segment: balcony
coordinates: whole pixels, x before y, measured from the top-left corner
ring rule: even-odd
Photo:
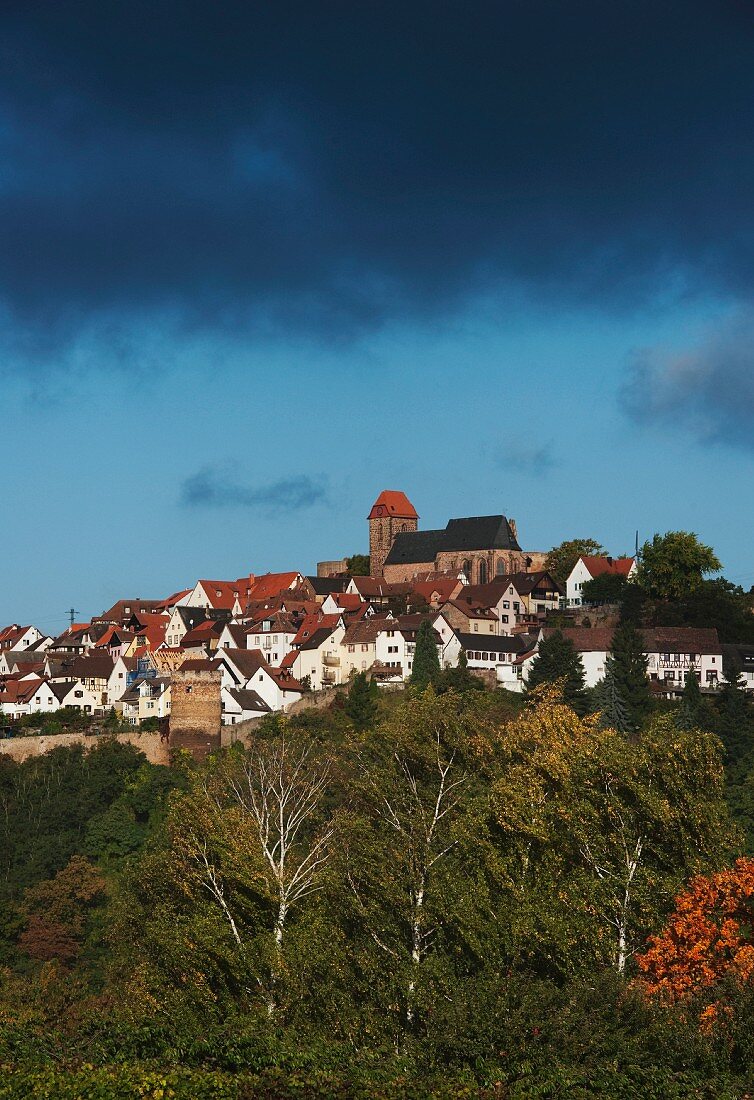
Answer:
[[[334,654],[323,654],[323,663],[326,668],[336,668],[340,667],[341,661],[339,656]]]
[[[336,680],[336,674],[334,670],[326,668],[323,669],[322,681],[324,685],[335,684]]]

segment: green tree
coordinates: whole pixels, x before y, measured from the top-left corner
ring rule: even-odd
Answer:
[[[612,965],[623,973],[633,951],[662,920],[678,887],[689,875],[716,865],[732,836],[722,796],[722,772],[716,738],[698,731],[678,731],[669,715],[655,718],[641,740],[631,740],[612,729],[599,730],[596,716],[582,719],[542,688],[528,710],[501,732],[501,752],[491,798],[492,811],[500,832],[498,859],[510,884],[510,901],[506,913],[515,960],[560,978],[578,972],[592,976],[597,966]]]
[[[675,716],[676,723],[679,728],[688,730],[701,727],[703,722],[702,714],[703,700],[696,672],[692,669],[687,674],[681,701]]]
[[[667,602],[658,602],[653,609],[654,626],[685,626],[717,629],[721,642],[754,644],[754,616],[751,612],[751,596],[740,587],[722,578],[704,579],[701,584],[682,598]]]
[[[542,640],[539,646],[538,654],[532,663],[527,683],[527,694],[531,694],[534,690],[544,684],[559,685],[564,702],[570,706],[579,714],[584,714],[587,705],[584,687],[585,676],[582,661],[572,642],[564,636],[560,629],[556,629]]]
[[[485,691],[485,684],[480,678],[469,671],[465,650],[461,650],[458,663],[455,667],[448,667],[442,670],[435,684],[437,694],[441,695],[449,691],[454,691],[460,694],[469,691]]]
[[[372,1018],[365,1023],[371,1029],[388,1020],[395,1046],[401,1048],[407,1036],[416,1035],[428,1025],[439,999],[455,1000],[458,980],[483,965],[483,922],[494,935],[487,883],[482,868],[486,854],[486,823],[478,808],[480,760],[492,750],[486,734],[483,712],[461,711],[452,694],[440,698],[432,690],[408,698],[389,722],[365,745],[354,780],[351,812],[344,818],[335,857],[342,898],[333,906],[351,930],[350,959],[354,983],[372,1003]]]
[[[365,672],[361,671],[355,675],[350,686],[344,710],[358,731],[369,728],[375,720],[378,710],[377,699],[378,689],[374,681],[368,680]]]
[[[420,625],[417,632],[410,684],[422,689],[435,683],[440,674],[440,666],[434,628],[429,620],[425,619]]]
[[[346,558],[347,570],[351,576],[370,576],[370,559],[369,555],[361,554],[355,554]]]
[[[725,760],[728,767],[733,769],[754,750],[754,711],[741,678],[740,666],[734,657],[726,653],[724,664],[725,682],[720,689],[716,699],[718,715],[718,723],[717,730],[725,748]]]
[[[629,583],[624,575],[616,573],[604,572],[584,583],[582,589],[582,600],[586,603],[622,603],[626,586]]]
[[[630,712],[617,686],[615,670],[615,660],[611,657],[607,657],[605,675],[596,688],[594,694],[594,701],[600,716],[600,727],[612,729],[627,736],[633,729]]]
[[[631,731],[637,731],[646,720],[652,709],[652,701],[647,672],[647,661],[644,651],[644,641],[641,633],[631,621],[622,621],[616,629],[613,636],[610,663],[616,691],[626,707]]]
[[[721,565],[712,548],[702,543],[694,533],[679,531],[655,536],[644,544],[640,553],[637,579],[653,598],[661,600],[673,600],[687,597],[701,586],[705,576],[721,569]]]
[[[578,538],[565,541],[549,550],[544,567],[558,583],[561,587],[565,588],[566,582],[580,556],[597,556],[606,552],[600,543],[590,538]]]

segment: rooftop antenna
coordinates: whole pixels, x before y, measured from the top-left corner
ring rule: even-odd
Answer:
[[[635,536],[635,555],[638,559],[639,553],[639,532],[637,528]]]
[[[70,626],[72,629],[75,621],[75,616],[80,613],[72,607],[68,612],[68,614],[70,621]]]

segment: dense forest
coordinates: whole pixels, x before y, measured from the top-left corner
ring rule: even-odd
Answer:
[[[749,942],[751,798],[754,707],[739,689],[699,701],[693,724],[688,703],[653,705],[637,731],[622,733],[605,725],[600,712],[567,705],[562,680],[533,687],[525,699],[485,689],[461,668],[451,678],[380,697],[360,680],[328,711],[267,720],[251,749],[233,748],[200,765],[180,756],[171,769],[149,765],[136,749],[101,738],[93,750],[61,749],[18,765],[0,756],[1,904],[0,1096],[99,1097],[138,1096],[739,1096],[754,1085]]]

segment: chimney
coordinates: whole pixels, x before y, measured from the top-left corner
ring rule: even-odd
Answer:
[[[613,563],[613,557],[608,555],[606,559],[609,566],[612,567]]]

